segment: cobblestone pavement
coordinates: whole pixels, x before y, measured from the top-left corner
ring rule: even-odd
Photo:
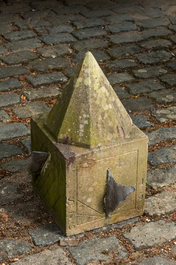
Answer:
[[[38,265],[59,264],[144,264],[165,264],[171,265],[176,263],[176,126],[176,64],[175,60],[176,52],[176,0],[170,0],[65,0],[61,1],[53,0],[49,1],[33,0],[0,0],[0,143],[0,220],[1,224],[0,237],[0,264],[10,264],[21,265],[34,264]],[[71,237],[64,237],[33,193],[31,186],[31,178],[26,172],[30,159],[30,119],[31,115],[49,111],[64,88],[64,84],[68,81],[84,54],[88,49],[92,52],[119,97],[132,118],[133,122],[149,136],[149,149],[147,183],[145,206],[145,212],[143,216]]]

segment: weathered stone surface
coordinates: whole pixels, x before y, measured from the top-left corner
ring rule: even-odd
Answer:
[[[32,116],[33,115],[39,114],[41,113],[50,112],[48,111],[52,108],[50,108],[43,102],[36,102],[28,104],[27,104],[24,106],[16,107],[11,110],[19,117],[22,118],[27,118]]]
[[[144,11],[139,13],[135,14],[135,18],[137,19],[150,18],[154,18],[161,17],[165,15],[164,12],[163,13],[160,9],[156,8],[146,8]]]
[[[140,46],[148,50],[160,49],[164,48],[168,48],[172,46],[172,44],[169,40],[161,39],[157,39],[155,40],[151,40],[141,43]]]
[[[44,57],[50,57],[54,58],[58,56],[66,55],[67,54],[71,54],[72,52],[72,51],[69,47],[68,45],[64,44],[58,44],[58,45],[47,47],[45,47],[37,49],[38,52]]]
[[[23,258],[18,261],[14,262],[14,265],[34,264],[37,265],[50,265],[48,264],[57,265],[70,265],[72,264],[68,259],[65,252],[60,248],[56,248],[58,249],[46,250],[41,252],[33,255],[28,256]]]
[[[115,35],[107,37],[111,43],[116,44],[131,43],[133,43],[138,42],[143,40],[143,37],[139,32],[135,31],[133,32],[127,32],[123,33],[120,35]]]
[[[17,80],[19,79],[10,78],[12,79],[10,79],[3,81],[0,82],[0,92],[5,92],[15,89],[22,87],[22,84]]]
[[[102,29],[98,28],[90,28],[88,29],[87,29],[76,31],[72,33],[74,36],[80,40],[86,39],[99,36],[103,36],[107,35],[107,32]]]
[[[57,44],[62,42],[66,43],[76,41],[76,40],[71,34],[67,33],[56,33],[58,34],[53,34],[45,35],[42,37],[41,38],[42,41],[47,45],[53,44]]]
[[[115,92],[120,99],[130,98],[130,94],[122,87],[114,86],[113,88]]]
[[[51,87],[50,87],[39,89],[34,89],[30,90],[22,91],[22,95],[24,95],[29,101],[38,99],[43,98],[57,96],[61,94],[61,91],[59,87],[53,86]]]
[[[9,115],[3,110],[0,110],[0,122],[10,121],[11,119]]]
[[[127,69],[138,66],[138,64],[134,61],[136,60],[130,59],[123,59],[121,60],[115,60],[108,64],[107,67],[111,70],[109,71],[115,72],[113,71],[118,71]]]
[[[118,14],[120,15],[116,15],[105,17],[104,16],[104,20],[111,24],[118,22],[124,21],[128,21],[133,22],[134,20],[134,19],[131,15],[127,14]]]
[[[75,238],[65,238],[67,237],[60,239],[59,243],[61,247],[62,246],[69,246],[74,247],[72,246],[77,246],[79,242],[79,240]]]
[[[141,110],[143,109],[144,110],[148,110],[152,109],[156,107],[156,105],[152,103],[146,98],[142,97],[137,97],[139,98],[129,99],[123,100],[122,103],[127,111],[129,112]]]
[[[0,144],[0,160],[4,158],[5,158],[17,155],[22,155],[23,153],[21,149],[16,145],[4,144]]]
[[[164,128],[160,128],[157,130],[155,130],[151,132],[145,134],[148,136],[149,141],[149,145],[154,145],[160,142],[160,141],[167,140],[174,140],[172,139],[176,138],[176,129],[175,127],[171,128],[167,128],[163,127]]]
[[[176,212],[176,192],[174,191],[162,191],[162,192],[155,195],[147,198],[145,201],[145,212],[149,213],[149,215],[156,215],[158,216],[174,212],[175,210]]]
[[[13,26],[12,25],[2,24],[0,26],[0,34],[4,34],[9,32],[13,30]]]
[[[18,20],[14,22],[16,23],[14,23],[20,30],[35,28],[36,26],[39,27],[46,26],[50,26],[51,24],[50,22],[43,20],[42,20],[38,18],[32,18],[34,19],[26,20]]]
[[[162,256],[155,256],[151,258],[143,258],[138,260],[139,264],[138,262],[138,265],[160,265],[158,264],[162,265],[160,264],[169,265],[175,265],[175,261],[170,259],[166,256],[164,255],[160,255]]]
[[[154,66],[150,67],[143,68],[136,70],[132,70],[133,73],[136,77],[141,78],[153,78],[158,76],[162,76],[164,74],[168,73],[168,70],[163,66]]]
[[[0,23],[8,23],[15,22],[15,21],[20,19],[20,16],[18,14],[12,15],[14,14],[4,14],[6,15],[1,15],[0,19]]]
[[[168,16],[168,17],[172,24],[176,24],[176,17],[174,16]]]
[[[36,246],[40,245],[44,246],[48,246],[53,244],[57,242],[62,238],[64,238],[63,234],[59,228],[58,227],[58,226],[53,223],[51,224],[45,225],[37,228],[33,230],[29,230],[29,234],[32,238],[33,242]]]
[[[150,52],[146,54],[142,54],[137,56],[137,59],[144,64],[155,64],[161,62],[166,61],[172,58],[172,54],[163,50],[163,51]]]
[[[46,9],[47,10],[34,11],[36,12],[30,11],[23,13],[23,17],[26,19],[37,18],[44,18],[53,17],[54,15],[55,14],[51,11]]]
[[[148,157],[148,162],[151,166],[155,166],[160,165],[166,163],[174,163],[176,162],[176,158],[175,153],[176,146],[172,145],[174,146],[168,147],[164,147],[158,150],[151,152],[149,152]]]
[[[108,46],[108,44],[104,41],[100,39],[89,39],[87,40],[79,41],[75,42],[72,44],[72,48],[76,50],[77,51],[90,51],[88,50],[93,49],[104,48]]]
[[[0,243],[0,249],[7,252],[8,256],[8,258],[11,258],[15,256],[16,255],[21,255],[25,253],[30,253],[31,251],[31,249],[27,243],[23,241],[19,242],[20,241],[8,240],[1,240]]]
[[[176,71],[176,62],[174,61],[175,62],[168,63],[168,65],[172,70]]]
[[[144,115],[134,115],[136,116],[131,116],[131,118],[134,124],[139,128],[150,127],[154,125],[154,124],[149,121],[148,120],[146,116]]]
[[[27,138],[21,141],[21,142],[25,147],[30,155],[31,151],[31,138]]]
[[[112,25],[109,25],[105,27],[108,32],[109,30],[112,34],[116,33],[119,33],[127,31],[130,31],[137,30],[137,29],[136,25],[131,22],[118,22],[120,23],[116,23]]]
[[[42,46],[42,45],[39,39],[35,38],[32,38],[30,39],[17,41],[15,42],[5,44],[5,46],[8,50],[13,51],[23,50],[32,49],[38,48]]]
[[[7,182],[9,183],[0,184],[0,203],[6,203],[22,197],[23,197],[23,194],[20,194],[17,192],[18,182]],[[0,244],[0,249],[2,249],[1,246]]]
[[[126,82],[134,81],[134,79],[130,74],[126,73],[116,73],[114,74],[108,75],[107,78],[109,81],[111,85],[120,84]]]
[[[171,120],[175,120],[176,118],[176,106],[172,106],[170,107],[164,108],[152,111],[152,116],[153,116],[158,120],[161,122],[165,122]]]
[[[7,40],[12,42],[13,41],[17,41],[26,39],[35,37],[37,36],[33,31],[27,30],[23,30],[19,31],[16,31],[8,33],[6,33],[4,34],[4,38],[7,39]]]
[[[176,246],[174,245],[172,246],[171,247],[171,253],[174,258],[176,258]]]
[[[74,30],[73,27],[72,27],[69,25],[63,24],[59,24],[61,25],[58,25],[50,27],[46,27],[46,28],[50,34],[65,33],[63,32],[67,33],[66,32],[68,33]]]
[[[137,217],[133,218],[131,218],[127,220],[115,223],[111,225],[109,225],[99,228],[93,230],[91,231],[95,234],[99,234],[104,231],[109,231],[113,229],[121,228],[127,225],[132,224],[133,224],[139,221],[139,218]]]
[[[31,76],[29,76],[26,78],[28,82],[29,82],[35,87],[42,85],[55,83],[59,82],[58,83],[67,81],[67,77],[64,76],[61,72],[57,72],[57,73],[42,74]]]
[[[169,167],[165,169],[160,169],[158,168],[147,172],[147,184],[152,187],[152,188],[156,190],[157,189],[161,187],[166,186],[171,184],[176,183],[176,176],[175,171],[176,173],[176,165]]]
[[[149,98],[155,99],[158,103],[168,103],[170,102],[175,103],[176,101],[176,89],[164,89],[166,90],[157,91],[151,92],[153,93],[148,94]]]
[[[129,88],[131,94],[132,93],[134,95],[143,94],[151,92],[155,90],[165,89],[164,88],[164,86],[163,86],[159,83],[153,80],[146,80],[148,81],[144,81],[137,83],[132,84],[128,84],[124,85],[128,88]]]
[[[30,7],[28,6],[24,3],[15,3],[15,5],[9,5],[1,6],[0,10],[1,10],[2,13],[14,13],[25,12],[30,10]]]
[[[16,64],[31,60],[37,59],[39,57],[36,54],[30,51],[18,51],[20,52],[11,53],[0,58],[3,61],[8,64]]]
[[[29,73],[29,70],[26,68],[22,66],[9,66],[11,67],[6,67],[0,68],[0,78],[13,77],[11,76],[23,75]]]
[[[0,107],[8,106],[14,104],[16,104],[20,102],[20,98],[18,94],[14,93],[15,94],[8,94],[0,95]]]
[[[92,27],[104,26],[106,23],[100,18],[89,18],[91,19],[86,19],[79,21],[74,21],[73,24],[76,28],[81,29],[85,28]]]
[[[176,74],[170,74],[166,75],[160,78],[162,82],[164,82],[172,86],[176,85]]]
[[[114,12],[119,14],[128,13],[133,13],[138,12],[144,9],[140,6],[134,5],[129,5],[131,6],[126,5],[126,6],[119,7],[119,6],[115,8],[113,8],[113,10]],[[119,3],[117,4],[124,4],[123,0],[121,3],[117,2]],[[130,4],[132,4],[131,1]]]
[[[144,40],[147,40],[152,37],[157,37],[166,36],[172,33],[170,32],[172,31],[166,30],[168,29],[161,27],[157,27],[159,28],[150,29],[142,31],[142,33],[141,33],[143,37]]]
[[[101,17],[106,16],[113,15],[113,12],[107,9],[98,9],[100,10],[86,11],[81,12],[82,15],[88,18],[97,17]]]
[[[142,52],[142,51],[143,50],[136,45],[131,44],[127,45],[119,47],[114,47],[106,50],[107,53],[111,56],[117,58],[124,57],[128,57],[128,56],[136,54]]]
[[[36,60],[29,63],[28,66],[34,68],[36,71],[41,72],[50,70],[58,68],[61,68],[69,66],[69,64],[65,59],[61,57],[56,57],[58,58],[47,58],[43,60]]]
[[[140,20],[136,22],[136,25],[142,28],[143,29],[151,28],[161,26],[167,26],[169,25],[169,21],[164,18],[153,18],[155,19],[150,19]]]
[[[127,256],[127,252],[125,248],[120,245],[118,239],[117,241],[116,237],[112,236],[112,237],[101,238],[96,238],[88,240],[85,241],[78,244],[78,246],[74,247],[67,247],[67,248],[78,265],[85,265],[90,261],[108,261],[109,256],[102,253],[105,250],[109,252],[110,251],[118,251],[118,257],[119,259],[123,258]]]
[[[31,161],[29,157],[28,159],[24,159],[12,160],[12,161],[1,164],[1,166],[2,168],[11,172],[24,172],[28,170],[30,162]]]
[[[7,51],[8,50],[4,49],[2,45],[0,45],[0,55],[3,55],[7,53]],[[0,43],[1,44],[1,41]]]
[[[8,256],[6,252],[1,250],[0,251],[0,261],[2,261],[8,259]]]
[[[109,56],[107,55],[102,51],[96,50],[98,51],[91,51],[91,52],[94,56],[96,60],[101,62],[102,61],[109,60]],[[85,52],[79,52],[79,53],[72,56],[72,61],[76,64],[78,64],[83,58],[85,54]]]
[[[125,233],[124,235],[130,242],[134,247],[137,250],[139,250],[154,246],[157,244],[161,244],[169,241],[175,239],[176,231],[176,226],[174,222],[168,222],[168,220],[160,220],[158,221],[136,226],[131,229],[130,233]]]
[[[68,14],[66,15],[62,15],[50,17],[46,20],[50,21],[52,24],[53,25],[57,25],[65,23],[69,23],[75,21],[82,20],[84,19],[83,16],[75,14]]]
[[[27,128],[23,123],[12,123],[10,124],[6,124],[0,125],[0,141],[12,139],[18,137],[25,136],[30,134],[30,132]]]
[[[155,0],[157,1],[142,2],[141,4],[145,9],[145,7],[154,8],[160,8],[168,5],[167,4],[167,3],[161,0]]]

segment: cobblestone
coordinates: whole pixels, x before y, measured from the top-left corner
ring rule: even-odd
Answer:
[[[35,87],[39,86],[44,85],[50,84],[63,82],[67,81],[67,78],[60,72],[56,73],[46,74],[41,74],[33,76],[29,76],[26,78],[28,82],[29,82]]]
[[[12,160],[12,161],[1,164],[1,167],[6,170],[12,172],[26,172],[28,170],[30,162],[31,161],[29,157],[28,159],[24,159]]]
[[[161,128],[160,128],[151,132],[147,133],[146,133],[149,139],[149,146],[154,145],[160,142],[160,141],[167,140],[172,140],[176,138],[176,129],[175,127],[171,128],[167,128],[163,127]]]
[[[0,57],[0,59],[4,62],[8,64],[17,64],[27,61],[36,59],[39,57],[36,54],[30,51],[26,50],[27,51],[21,51],[9,54],[2,57]]]
[[[16,104],[20,102],[20,98],[18,94],[14,93],[15,94],[10,94],[0,95],[0,107],[1,107],[10,106],[8,105]]]
[[[108,49],[105,51],[111,56],[117,58],[123,57],[127,57],[131,55],[137,54],[143,52],[141,51],[143,50],[136,45],[131,44],[123,46],[119,47],[116,47]]]
[[[78,41],[73,43],[72,46],[73,50],[74,48],[75,50],[80,52],[81,51],[90,51],[88,50],[93,49],[104,48],[108,46],[108,44],[104,41],[100,39],[90,39],[88,40]]]
[[[148,223],[143,225],[139,225],[132,228],[129,234],[125,233],[124,235],[130,242],[133,245],[136,250],[140,250],[146,248],[154,246],[157,244],[161,244],[169,241],[175,238],[176,226],[174,222],[169,222],[165,220],[159,220],[159,221]]]
[[[0,184],[0,203],[6,203],[12,201],[16,199],[24,197],[23,196],[23,194],[20,194],[17,192],[18,182],[10,182],[6,183]],[[0,249],[2,250],[3,248],[4,250],[3,245],[1,242]]]
[[[13,30],[13,27],[11,25],[1,24],[0,27],[0,34],[4,34],[9,32]]]
[[[36,26],[38,27],[47,26],[51,26],[51,23],[47,21],[36,18],[32,19],[28,20],[29,19],[24,20],[20,20],[15,22],[14,24],[21,30],[32,28],[35,28]]]
[[[11,120],[10,116],[3,110],[0,110],[0,122],[4,122],[9,121]]]
[[[118,14],[120,15],[116,15],[105,17],[104,16],[104,20],[111,24],[119,22],[124,21],[134,22],[134,19],[131,15],[127,14]]]
[[[35,264],[38,265],[45,265],[49,262],[53,265],[70,265],[72,264],[68,259],[65,252],[60,248],[58,248],[56,249],[46,250],[41,252],[41,253],[34,254],[23,258],[18,261],[14,262],[14,265]],[[168,265],[170,265],[169,263]]]
[[[151,98],[154,99],[159,103],[167,103],[171,102],[175,103],[176,101],[176,89],[166,89],[168,90],[155,91],[147,95]]]
[[[133,73],[136,77],[141,78],[152,78],[160,76],[169,72],[164,66],[154,66],[150,67],[143,68],[136,70],[132,70]]]
[[[26,67],[20,66],[8,66],[10,67],[6,67],[0,68],[0,78],[13,77],[13,76],[22,75],[29,73],[29,71]]]
[[[7,53],[7,50],[2,47],[4,46],[0,45],[0,55],[3,55]],[[1,45],[1,40],[0,43]]]
[[[6,33],[4,34],[4,38],[7,39],[7,40],[12,42],[13,41],[17,41],[26,39],[35,37],[37,36],[33,31],[27,30],[24,30],[20,31],[16,31],[8,33]]]
[[[164,18],[156,18],[152,19],[148,19],[142,20],[136,22],[136,25],[142,28],[142,29],[146,29],[160,26],[168,26],[169,24],[168,20],[167,20]]]
[[[105,30],[98,28],[88,28],[90,29],[79,30],[72,33],[74,36],[80,40],[82,40],[95,37],[99,36],[103,36],[107,35],[107,32]]]
[[[126,73],[116,73],[114,74],[108,75],[107,78],[111,84],[111,85],[120,84],[126,82],[134,81],[134,79],[130,74]]]
[[[137,97],[139,98],[129,99],[123,100],[122,103],[128,112],[143,110],[148,110],[152,109],[156,107],[156,105],[152,103],[146,98],[142,97]]]
[[[172,86],[176,85],[176,74],[170,74],[166,75],[160,78],[162,82],[164,82]]]
[[[164,61],[164,62],[172,58],[172,57],[171,53],[164,51],[158,51],[154,52],[150,52],[146,54],[139,55],[138,54],[137,59],[144,64],[154,64]]]
[[[73,25],[78,29],[80,29],[92,27],[104,26],[105,24],[104,20],[103,20],[100,18],[89,18],[91,19],[86,19],[79,21],[77,21],[73,22]]]
[[[142,47],[147,50],[152,50],[157,49],[168,48],[173,45],[172,44],[169,40],[161,39],[155,39],[157,40],[152,40],[144,42],[141,44],[139,45]]]
[[[54,34],[44,35],[42,38],[41,36],[41,40],[47,45],[56,44],[63,42],[67,43],[70,42],[76,41],[76,40],[71,34],[67,33],[56,33],[58,34]]]
[[[159,83],[153,80],[146,80],[148,81],[143,81],[138,83],[132,84],[128,84],[124,85],[128,88],[129,88],[131,94],[135,95],[148,93],[153,91],[156,90],[164,89],[164,86],[163,86]]]
[[[124,88],[115,86],[113,88],[115,92],[120,99],[123,99],[130,98],[130,95]]]
[[[3,81],[0,82],[0,92],[5,92],[15,89],[17,89],[23,86],[22,85],[18,80],[19,79],[10,78],[12,79],[10,79]]]
[[[24,95],[29,101],[43,98],[52,97],[57,96],[61,94],[61,92],[60,88],[56,87],[57,86],[53,86],[51,87],[40,89],[33,89],[31,92],[30,90],[22,91],[22,95]]]
[[[17,41],[15,42],[5,44],[5,47],[9,50],[13,52],[14,51],[25,50],[38,48],[42,46],[42,45],[39,39],[35,38],[32,38],[30,39]]]
[[[47,47],[37,49],[38,52],[44,57],[50,57],[54,58],[58,56],[66,55],[67,54],[71,54],[72,52],[72,51],[69,47],[68,45],[64,44],[60,44],[58,45]]]
[[[175,151],[176,146],[173,146],[169,147],[164,147],[158,150],[151,152],[149,152],[148,157],[148,162],[151,166],[155,166],[167,163],[174,163],[176,162]]]
[[[119,33],[127,31],[130,31],[137,30],[137,29],[136,25],[131,22],[120,22],[122,23],[118,22],[120,23],[114,23],[116,24],[106,26],[106,30],[111,32],[112,33]]]
[[[147,184],[153,188],[153,189],[157,190],[157,189],[171,184],[176,183],[176,174],[175,176],[176,165],[169,167],[165,169],[156,168],[156,169],[149,171],[148,170],[147,177]]]
[[[61,57],[56,57],[58,58],[47,58],[43,60],[36,60],[28,63],[28,66],[31,67],[38,72],[42,72],[58,68],[61,68],[69,66],[69,64],[65,59]]]
[[[170,259],[165,255],[160,255],[162,256],[155,256],[151,258],[144,258],[140,259],[138,264],[140,265],[144,265],[157,264],[155,265],[159,264],[163,264],[162,263],[166,265],[175,265],[175,261]]]
[[[11,110],[19,117],[22,118],[27,118],[32,116],[33,115],[40,114],[45,112],[49,112],[50,108],[48,107],[47,106],[44,102],[35,102],[33,103],[27,104],[24,106],[16,107]]]
[[[96,50],[98,51],[92,51],[92,53],[95,58],[98,62],[100,62],[104,61],[109,60],[109,56],[107,55],[102,51]],[[79,53],[72,56],[72,60],[75,64],[79,64],[79,63],[84,56],[85,54],[85,52],[79,52]]]
[[[172,63],[168,63],[168,65],[172,70],[176,71],[176,62],[170,62]]]
[[[176,198],[175,191],[164,191],[160,193],[159,193],[154,196],[150,197],[145,200],[145,212],[149,213],[149,215],[156,215],[158,216],[170,213],[175,211],[176,209]]]
[[[124,70],[134,67],[138,66],[138,64],[134,61],[136,60],[130,59],[123,59],[121,60],[115,60],[110,63],[107,65],[106,65],[110,70],[112,72],[123,70]]]
[[[145,115],[134,115],[136,116],[131,116],[131,118],[134,124],[139,128],[150,127],[154,125],[153,123],[149,121]]]
[[[68,33],[74,30],[70,25],[61,24],[59,25],[50,27],[46,27],[46,28],[50,34],[62,33],[66,33],[66,32]]]
[[[161,122],[165,122],[171,120],[175,120],[176,118],[176,106],[170,106],[172,107],[168,107],[152,111],[152,116],[153,116],[158,120]]]
[[[23,123],[12,123],[10,124],[4,124],[0,125],[0,141],[12,139],[18,137],[25,136],[30,134],[30,132],[27,128]]]
[[[16,145],[10,144],[0,144],[0,159],[6,158],[9,157],[18,155],[22,155],[23,153],[21,149]]]
[[[39,227],[33,230],[29,230],[29,234],[32,238],[33,241],[36,246],[42,245],[43,246],[48,246],[53,244],[57,242],[62,238],[64,237],[63,234],[58,227],[58,226],[52,223],[44,226]]]
[[[128,255],[125,249],[125,248],[120,245],[118,239],[117,241],[116,237],[112,236],[113,237],[109,237],[98,239],[96,238],[85,241],[78,244],[78,246],[74,247],[67,247],[67,248],[71,253],[73,257],[78,265],[85,265],[90,261],[99,261],[97,262],[104,261],[108,261],[108,255],[103,254],[102,252],[106,249],[106,251],[118,251],[118,258],[123,258]]]
[[[28,252],[29,254],[31,251],[31,249],[27,243],[23,241],[19,242],[12,240],[1,240],[0,245],[0,249],[6,252],[7,252],[8,256],[8,258],[11,258],[15,256],[16,255],[21,255]]]
[[[23,145],[24,145],[30,155],[31,151],[31,138],[27,138],[21,141]]]
[[[98,17],[103,17],[113,15],[113,12],[109,10],[105,9],[101,9],[97,10],[89,11],[84,11],[80,13],[87,18]]]

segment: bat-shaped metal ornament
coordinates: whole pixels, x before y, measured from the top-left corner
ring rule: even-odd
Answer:
[[[31,157],[31,162],[28,169],[29,172],[32,176],[37,177],[40,173],[44,164],[46,161],[49,155],[50,154],[46,152],[34,151],[33,150]]]
[[[106,194],[104,199],[105,207],[105,212],[106,218],[109,218],[110,214],[116,209],[118,205],[124,201],[129,194],[135,191],[135,188],[132,186],[124,186],[116,182],[113,176],[110,172],[108,168],[107,171],[107,187]]]

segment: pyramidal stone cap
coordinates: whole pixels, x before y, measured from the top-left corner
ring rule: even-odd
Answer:
[[[111,86],[91,52],[87,52],[64,89],[63,92],[48,115],[45,125],[46,130],[53,136],[56,142],[74,145],[87,148],[93,148],[110,145],[114,143],[123,142],[126,138],[133,122]]]

